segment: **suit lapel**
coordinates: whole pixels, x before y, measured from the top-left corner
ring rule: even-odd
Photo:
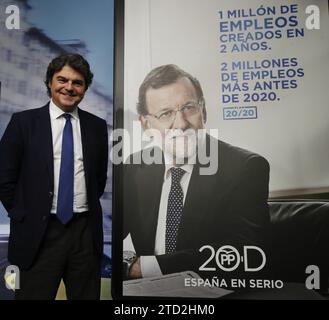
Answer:
[[[205,217],[209,218],[208,210],[211,210],[212,204],[214,201],[218,201],[218,189],[222,189],[219,186],[219,178],[217,174],[208,176],[202,175],[201,176],[199,171],[200,167],[201,166],[195,165],[192,174],[186,196],[183,209],[180,227],[179,229],[177,243],[177,249],[191,242],[191,241],[196,234],[200,233],[200,227],[202,226],[202,222]]]
[[[90,178],[89,180],[90,166],[90,156],[91,158],[90,151],[91,153],[89,146],[92,144],[90,144],[88,132],[90,132],[90,125],[86,117],[86,113],[82,110],[78,108],[79,120],[80,122],[81,138],[83,157],[83,161],[85,174],[87,193],[88,193],[89,188],[89,184]]]
[[[215,212],[219,206],[218,205],[226,192],[225,187],[227,183],[221,167],[221,153],[220,149],[218,153],[219,159],[215,159],[218,163],[218,169],[216,173],[211,175],[200,175],[200,170],[203,166],[206,167],[209,165],[201,165],[198,161],[194,167],[192,173],[184,204],[181,222],[178,234],[177,245],[177,249],[183,249],[187,246],[191,245],[191,241],[195,239],[195,235],[200,234],[200,228],[202,228],[204,219],[209,220],[210,217],[220,214],[220,212]],[[210,138],[207,134],[206,144],[209,148]],[[204,230],[202,230],[203,235],[208,233]],[[216,141],[218,148],[219,146],[218,140]]]
[[[165,168],[164,165],[154,164],[152,165],[142,165],[142,169],[138,173],[136,177],[136,181],[141,181],[140,187],[138,191],[139,195],[140,203],[144,205],[141,209],[141,215],[143,220],[144,230],[141,230],[142,234],[142,238],[146,240],[143,243],[143,247],[147,250],[144,252],[154,252],[156,232],[158,219],[158,215],[162,188]]]
[[[43,157],[46,161],[51,187],[53,188],[54,184],[54,177],[53,154],[53,147],[52,134],[50,117],[49,110],[49,103],[41,109],[37,117],[37,124],[36,128],[40,131],[37,135],[40,139],[40,143],[39,147],[43,154]]]

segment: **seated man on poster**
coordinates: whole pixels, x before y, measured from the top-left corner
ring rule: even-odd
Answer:
[[[254,153],[228,144],[205,134],[202,139],[194,139],[206,123],[207,113],[202,89],[197,79],[175,65],[163,65],[152,70],[146,77],[140,87],[137,109],[140,121],[144,130],[158,131],[161,139],[156,138],[154,150],[142,150],[141,153],[155,154],[160,148],[162,156],[162,163],[134,163],[134,159],[146,157],[133,155],[129,158],[124,167],[124,250],[128,250],[126,245],[127,239],[131,239],[134,251],[124,252],[125,279],[150,277],[191,270],[203,276],[210,274],[214,276],[225,276],[225,272],[218,268],[219,257],[214,254],[224,246],[235,249],[242,255],[246,246],[250,249],[256,247],[256,251],[266,253],[267,237],[266,231],[270,221],[268,206],[269,165],[266,159]],[[210,157],[210,161],[216,162],[216,172],[203,174],[201,169],[205,167],[198,156],[201,150],[208,150],[215,146],[218,150],[215,157]],[[242,262],[233,273],[226,273],[227,277],[245,272]]]

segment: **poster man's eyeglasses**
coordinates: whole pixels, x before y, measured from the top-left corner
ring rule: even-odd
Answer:
[[[149,114],[146,116],[150,116],[156,119],[160,122],[165,125],[172,124],[174,121],[176,117],[177,112],[181,112],[182,116],[187,120],[199,113],[201,109],[201,106],[199,102],[190,102],[177,109],[167,109],[159,112],[155,114]]]

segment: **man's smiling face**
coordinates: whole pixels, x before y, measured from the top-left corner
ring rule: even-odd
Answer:
[[[83,98],[86,91],[86,86],[84,77],[80,73],[69,66],[65,65],[62,69],[54,74],[51,80],[48,85],[50,89],[53,102],[61,109],[65,112],[70,112],[74,110],[76,106],[80,103]]]

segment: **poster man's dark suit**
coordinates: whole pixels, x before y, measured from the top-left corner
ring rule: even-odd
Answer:
[[[213,175],[200,175],[199,170],[201,166],[198,162],[194,167],[185,200],[180,226],[178,231],[176,252],[168,254],[158,255],[157,258],[161,271],[165,274],[189,270],[193,270],[199,273],[198,269],[210,256],[209,250],[200,253],[199,249],[204,245],[211,245],[217,248],[223,245],[231,245],[235,247],[242,253],[243,246],[250,245],[258,246],[266,251],[266,231],[270,220],[267,201],[268,196],[269,164],[263,157],[220,141],[216,142],[219,148],[218,157],[218,172]],[[157,164],[147,165],[143,163],[139,165],[127,163],[124,167],[124,202],[123,206],[124,222],[124,236],[131,234],[133,243],[138,256],[147,255],[154,255],[155,240],[159,206],[165,169],[165,165]],[[215,258],[208,266],[215,267]],[[207,137],[207,143],[212,138]]]
[[[10,235],[8,249],[8,258],[11,264],[15,264],[24,270],[29,268],[32,264],[42,243],[50,216],[53,197],[54,182],[52,132],[49,111],[49,104],[41,108],[24,111],[13,115],[1,141],[0,148],[0,198],[10,217]],[[103,250],[102,211],[99,199],[103,193],[106,184],[108,151],[107,126],[105,121],[85,111],[78,109],[80,122],[87,195],[89,210],[88,220],[92,228],[94,244],[97,251],[100,255]]]

